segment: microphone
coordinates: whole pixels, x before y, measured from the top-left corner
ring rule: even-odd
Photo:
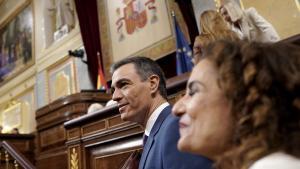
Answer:
[[[84,58],[84,50],[82,49],[77,49],[73,51],[71,50],[69,50],[68,53],[69,55],[74,57],[81,58],[81,61],[86,64],[87,64],[87,61],[83,60]]]

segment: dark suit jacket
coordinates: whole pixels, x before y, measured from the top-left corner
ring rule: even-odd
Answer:
[[[151,130],[150,134],[146,143],[144,147],[141,159],[139,165],[139,169],[200,169],[211,169],[212,163],[210,160],[204,157],[194,155],[186,153],[179,152],[177,148],[177,144],[179,137],[179,125],[178,123],[179,119],[171,115],[171,106],[168,106],[162,111]]]

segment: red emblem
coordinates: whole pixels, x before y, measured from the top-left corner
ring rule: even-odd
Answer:
[[[117,30],[120,35],[119,41],[120,40],[121,41],[124,37],[123,32],[122,34],[123,21],[124,21],[127,34],[131,35],[132,34],[139,29],[142,29],[147,23],[147,9],[153,11],[154,9],[156,13],[156,7],[154,6],[155,0],[148,0],[148,1],[144,3],[143,0],[122,0],[122,2],[127,6],[122,9],[121,11],[119,7],[116,10],[117,15],[119,18],[116,23],[117,27]],[[151,23],[153,23],[153,19],[152,17]],[[121,12],[123,12],[123,17],[121,13]]]

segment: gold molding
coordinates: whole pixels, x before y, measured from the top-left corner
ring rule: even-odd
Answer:
[[[4,128],[4,133],[9,132],[14,128],[17,128],[21,126],[22,124],[22,103],[14,100],[13,100],[8,103],[7,108],[5,108],[1,114],[2,116],[2,124]],[[12,116],[14,120],[10,120],[12,119]]]
[[[83,45],[80,33],[80,31],[75,28],[74,28],[67,37],[64,38],[56,44],[56,43],[51,45],[51,46],[44,51],[42,51],[38,54],[36,63],[37,65],[37,72],[40,72],[47,69],[58,62],[61,62],[59,61],[64,60],[69,57],[68,52],[68,50],[73,49],[71,50],[81,48]]]
[[[53,96],[51,94],[52,91],[50,87],[51,87],[50,83],[50,79],[53,74],[58,73],[65,67],[69,65],[71,66],[70,83],[71,88],[70,89],[71,94],[76,93],[77,91],[77,87],[76,80],[77,82],[75,75],[75,63],[74,58],[67,57],[63,59],[52,65],[48,67],[46,71],[47,71],[47,78],[46,76],[47,82],[47,87],[48,103],[53,101],[57,99],[58,98],[53,98]]]
[[[71,90],[69,86],[71,85],[70,81],[71,80],[69,79],[73,77],[69,77],[64,71],[59,71],[55,76],[54,84],[55,88],[54,87],[53,95],[54,95],[52,99],[56,100],[57,99],[61,97],[63,97],[71,94]]]
[[[78,154],[75,149],[76,148],[72,148],[70,158],[71,158],[70,161],[70,168],[73,169],[78,169],[79,167],[79,163]]]
[[[5,18],[1,18],[0,23],[0,29],[4,26],[26,7],[28,5],[33,1],[31,0],[24,0],[24,2],[13,3],[14,7],[14,8],[9,10],[9,11],[6,12],[9,13],[4,16],[3,17]],[[6,6],[7,4],[4,3],[9,2],[4,0],[3,1],[1,5]],[[3,6],[0,6],[0,8],[1,7]]]
[[[9,23],[21,13],[25,11],[25,9],[29,8],[30,7],[31,8],[30,12],[32,15],[32,23],[31,42],[31,60],[27,63],[23,64],[21,68],[15,72],[11,73],[8,74],[8,78],[7,76],[0,84],[0,87],[2,87],[11,81],[17,77],[15,76],[20,76],[22,73],[31,68],[34,67],[35,61],[36,60],[35,53],[35,19],[34,4],[32,0],[25,0],[22,4],[18,5],[18,7],[5,19],[0,23],[0,29],[4,28]]]
[[[7,102],[12,99],[16,98],[30,90],[33,89],[36,82],[35,75],[35,71],[34,67],[31,67],[30,70],[27,71],[19,77],[13,79],[3,86],[1,86],[0,91],[0,96],[1,94],[0,101],[0,105]],[[19,85],[16,85],[17,84]]]
[[[151,58],[155,60],[165,56],[175,51],[176,46],[174,34],[174,26],[172,21],[172,17],[169,11],[174,11],[176,15],[177,20],[184,33],[190,42],[190,38],[188,35],[188,30],[183,18],[182,14],[177,4],[174,0],[164,0],[168,11],[168,18],[170,22],[171,34],[167,37],[164,38],[159,41],[152,44],[131,54],[130,56],[138,55],[142,55]],[[110,79],[111,75],[109,70],[112,63],[116,61],[113,57],[112,46],[111,44],[112,42],[110,35],[109,21],[107,15],[108,15],[105,2],[107,0],[97,0],[98,16],[99,24],[101,47],[103,59],[104,71],[107,80]]]
[[[2,126],[4,119],[3,118],[5,111],[10,111],[12,107],[19,103],[20,105],[21,103],[21,112],[20,110],[21,118],[21,124],[18,126],[10,126],[8,127],[10,128],[5,130],[5,132],[9,132],[9,129],[13,128],[16,127],[18,128],[20,133],[30,133],[35,130],[35,124],[34,120],[35,120],[34,116],[30,116],[30,117],[27,115],[33,115],[35,111],[36,107],[34,89],[33,85],[20,92],[10,98],[10,101],[7,101],[1,102],[0,115],[0,119],[1,119],[0,123]]]

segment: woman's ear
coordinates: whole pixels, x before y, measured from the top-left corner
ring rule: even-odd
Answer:
[[[151,75],[149,78],[150,83],[150,87],[151,93],[152,94],[156,93],[158,90],[158,88],[160,80],[159,76],[155,75]]]

